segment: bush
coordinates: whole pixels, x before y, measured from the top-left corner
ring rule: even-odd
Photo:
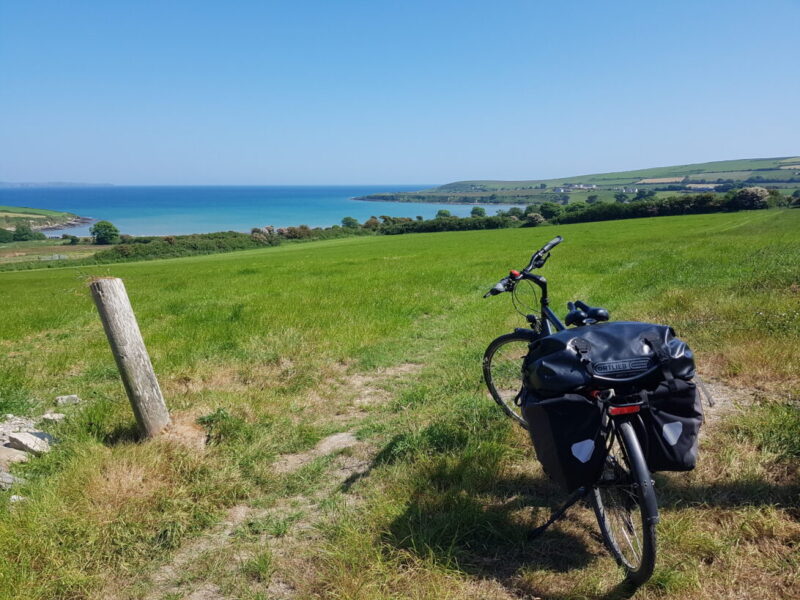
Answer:
[[[268,241],[259,241],[254,234],[249,234],[231,231],[206,234],[197,234],[181,236],[153,237],[137,237],[130,243],[117,244],[112,248],[98,252],[94,256],[94,262],[113,262],[159,258],[170,258],[257,248],[266,245],[276,245],[281,242],[277,235],[268,236],[263,232]]]
[[[342,227],[347,228],[356,228],[360,227],[358,220],[352,217],[347,216],[342,219],[341,223]]]
[[[769,197],[769,191],[762,187],[748,187],[732,192],[727,198],[725,207],[729,210],[750,210],[768,208],[767,198]]]
[[[93,243],[97,245],[106,245],[118,243],[120,239],[120,232],[111,222],[103,220],[97,222],[91,227],[90,232],[93,238]]]
[[[475,217],[467,219],[453,218],[438,218],[421,221],[404,221],[381,227],[379,233],[387,235],[395,235],[411,233],[428,233],[432,232],[498,229],[520,226],[520,222],[516,219],[504,216],[495,216],[493,217]]]
[[[270,226],[263,228],[253,228],[251,231],[251,239],[257,244],[263,246],[276,246],[281,243],[281,239],[274,228]]]
[[[539,206],[539,212],[545,219],[550,220],[562,214],[563,209],[560,205],[553,203],[549,202],[545,202]]]
[[[363,228],[373,230],[377,229],[381,226],[381,222],[375,216],[371,216],[363,225]]]
[[[472,208],[470,213],[471,217],[475,218],[480,217],[486,217],[486,212],[485,208],[478,206],[476,206]]]
[[[790,204],[790,199],[782,194],[779,190],[775,189],[771,189],[767,191],[769,194],[766,200],[768,207],[773,208],[789,206]]]
[[[529,227],[534,227],[539,225],[545,222],[546,220],[541,214],[535,212],[525,215],[524,226]]]
[[[14,232],[6,229],[0,228],[0,243],[5,243],[12,242],[14,237]]]
[[[29,224],[25,223],[19,223],[16,227],[13,233],[13,241],[22,241],[43,240],[47,238],[42,232],[34,232]]]
[[[560,223],[574,223],[673,215],[710,213],[745,209],[749,210],[767,208],[768,191],[759,187],[764,192],[745,192],[748,188],[724,195],[709,193],[690,195],[673,196],[666,198],[634,201],[627,203],[613,203],[603,202],[592,205],[573,204],[567,207],[562,215],[556,221]]]

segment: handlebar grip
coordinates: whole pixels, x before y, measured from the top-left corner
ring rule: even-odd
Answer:
[[[508,278],[504,278],[489,290],[483,297],[485,298],[491,296],[497,295],[503,293],[507,291],[506,287],[508,283]]]
[[[591,309],[591,307],[590,307],[583,302],[579,300],[575,300],[575,306],[584,311],[588,313]]]
[[[548,252],[557,245],[561,243],[564,239],[560,236],[557,236],[554,238],[543,247],[541,251],[544,253]]]

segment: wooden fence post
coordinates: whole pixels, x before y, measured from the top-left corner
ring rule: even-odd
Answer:
[[[132,406],[140,433],[146,437],[152,437],[158,434],[171,422],[169,413],[166,406],[122,279],[116,278],[98,278],[90,283],[90,289],[101,319],[128,397]]]

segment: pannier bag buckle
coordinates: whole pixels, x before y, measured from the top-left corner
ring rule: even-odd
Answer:
[[[671,368],[671,357],[664,344],[656,332],[646,332],[641,338],[650,345],[661,368],[663,377],[669,388],[673,393],[677,392],[677,388]]]
[[[594,372],[589,354],[592,348],[590,343],[585,338],[577,337],[572,340],[572,345],[579,357],[580,361],[584,366],[587,372],[590,376],[594,375]]]

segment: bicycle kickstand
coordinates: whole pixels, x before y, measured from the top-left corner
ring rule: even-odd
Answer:
[[[562,506],[553,512],[548,520],[542,525],[532,530],[527,536],[528,540],[532,540],[538,537],[551,525],[558,520],[562,518],[568,509],[587,495],[589,489],[585,487],[580,487],[574,492]]]

